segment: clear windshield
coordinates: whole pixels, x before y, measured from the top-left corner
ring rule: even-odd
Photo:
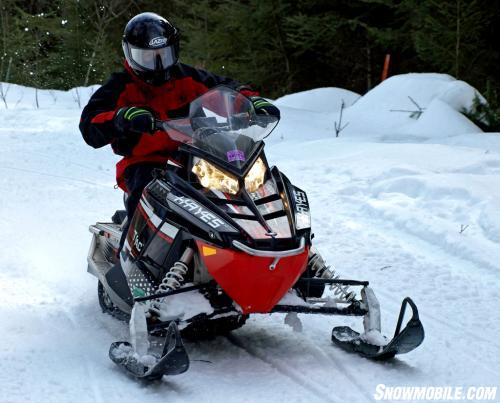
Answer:
[[[228,87],[218,86],[191,102],[189,116],[185,118],[172,120],[163,122],[163,127],[173,140],[188,144],[203,150],[211,155],[223,160],[236,168],[242,168],[255,151],[257,142],[267,137],[278,124],[278,118],[266,115],[257,115],[251,101],[240,93]]]

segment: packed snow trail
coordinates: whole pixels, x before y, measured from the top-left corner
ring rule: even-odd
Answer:
[[[127,326],[101,312],[96,297],[96,280],[86,272],[86,257],[90,239],[88,224],[107,220],[122,203],[122,194],[114,188],[114,165],[117,159],[108,148],[95,150],[85,145],[78,131],[79,110],[71,99],[59,94],[60,103],[37,111],[26,104],[10,110],[0,109],[0,229],[1,256],[0,267],[0,402],[112,402],[125,401],[138,402],[262,402],[372,402],[376,384],[430,386],[500,386],[499,353],[500,253],[500,134],[468,133],[450,109],[444,112],[456,135],[435,135],[419,121],[389,112],[376,118],[387,127],[360,124],[372,114],[367,99],[375,103],[391,89],[390,84],[362,98],[344,112],[347,119],[359,118],[334,139],[335,112],[311,112],[300,108],[313,95],[317,106],[323,104],[316,96],[345,97],[349,106],[357,96],[335,89],[298,94],[278,101],[285,117],[268,142],[268,158],[308,193],[311,205],[316,245],[343,277],[370,281],[381,303],[383,332],[392,336],[402,298],[410,295],[417,303],[427,335],[421,347],[388,363],[376,363],[334,348],[330,339],[332,326],[346,324],[361,330],[360,319],[299,315],[305,329],[299,334],[283,323],[284,314],[251,316],[246,325],[227,338],[185,345],[192,360],[189,372],[150,385],[128,378],[106,357],[110,342],[127,339]],[[433,91],[440,91],[440,100],[460,85],[445,78],[429,76]],[[400,85],[408,92],[414,79],[397,79],[391,99],[397,99]],[[445,109],[429,95],[427,101],[436,112]],[[30,89],[23,89],[27,101]]]

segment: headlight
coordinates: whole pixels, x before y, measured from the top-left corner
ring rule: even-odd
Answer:
[[[262,159],[258,158],[254,164],[245,178],[245,186],[248,192],[252,193],[258,190],[259,187],[263,185],[266,171],[266,167]]]
[[[198,178],[201,184],[206,188],[217,190],[234,195],[238,192],[239,188],[237,178],[219,169],[203,159],[198,159],[191,170]]]

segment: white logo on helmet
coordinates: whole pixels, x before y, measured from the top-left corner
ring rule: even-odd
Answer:
[[[155,37],[149,41],[149,46],[152,47],[160,47],[166,45],[167,41],[167,38],[161,37]]]

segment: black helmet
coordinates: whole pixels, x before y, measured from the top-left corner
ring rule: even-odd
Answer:
[[[151,84],[156,85],[162,84],[171,78],[171,68],[178,62],[179,48],[179,30],[164,18],[154,13],[147,12],[136,15],[128,22],[125,28],[122,43],[124,53],[128,63],[138,77]]]

